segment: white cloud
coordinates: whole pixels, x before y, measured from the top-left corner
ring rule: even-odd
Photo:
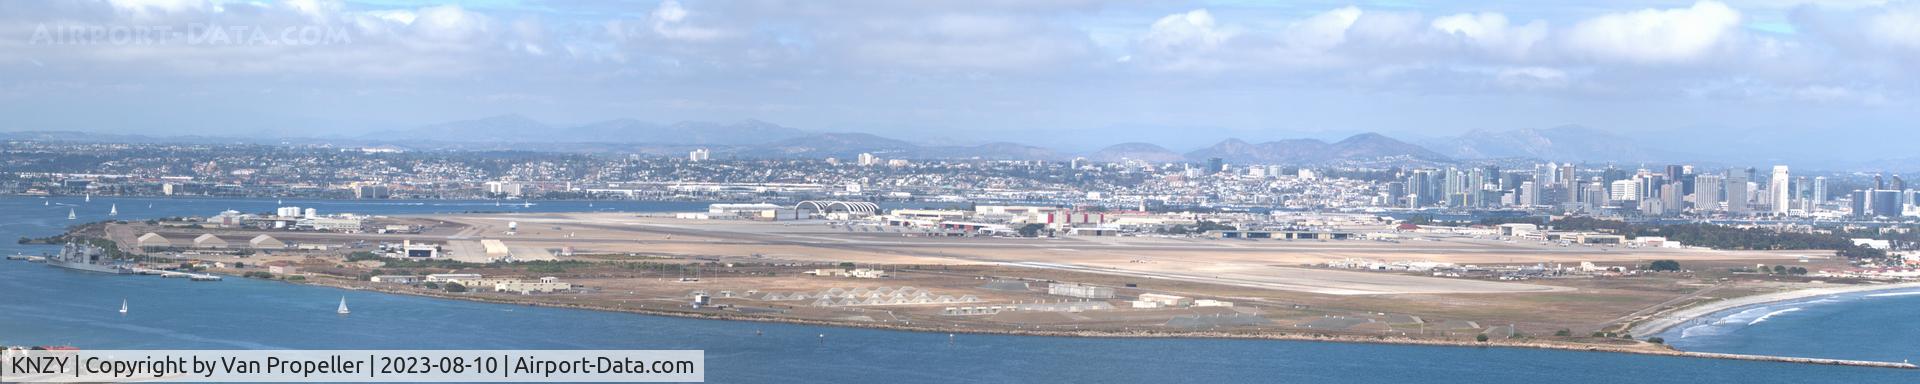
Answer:
[[[1165,65],[1173,67],[1184,67],[1207,66],[1200,62],[1193,55],[1204,54],[1216,49],[1234,36],[1237,32],[1219,27],[1209,11],[1203,8],[1191,11],[1164,16],[1153,23],[1140,40],[1138,46],[1148,56],[1166,60]],[[1131,61],[1132,57],[1128,56],[1126,61]]]
[[[1702,59],[1733,35],[1741,19],[1741,13],[1717,1],[1704,0],[1688,8],[1652,9],[1602,15],[1575,24],[1568,33],[1565,48],[1576,55],[1601,61],[1652,64],[1684,63]]]
[[[1348,31],[1364,13],[1360,8],[1349,6],[1321,13],[1291,25],[1285,32],[1283,40],[1289,48],[1302,51],[1323,51],[1339,45],[1346,41]]]
[[[212,2],[205,0],[109,0],[108,3],[117,11],[131,15],[137,18],[144,18],[153,17],[170,14],[199,11],[217,7]]]
[[[1549,31],[1546,22],[1537,20],[1520,26],[1510,25],[1508,18],[1504,14],[1489,12],[1468,14],[1464,13],[1436,18],[1431,23],[1432,28],[1453,37],[1461,39],[1481,49],[1507,59],[1518,60],[1529,58],[1535,46],[1547,38]]]
[[[1863,27],[1868,38],[1881,45],[1904,49],[1920,50],[1920,7],[1904,7],[1887,9],[1867,17]]]
[[[419,9],[416,17],[409,25],[419,36],[441,42],[463,42],[478,38],[484,35],[490,27],[488,17],[477,13],[467,11],[456,5],[445,5]]]
[[[723,30],[691,25],[686,20],[691,13],[676,0],[666,0],[659,4],[650,15],[652,22],[652,30],[661,37],[673,40],[694,41],[708,41],[724,37],[728,34]]]

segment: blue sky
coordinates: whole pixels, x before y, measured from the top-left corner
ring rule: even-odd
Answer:
[[[673,1],[299,1],[279,2],[167,0],[61,1],[0,1],[0,130],[71,130],[120,133],[313,136],[348,135],[514,112],[562,125],[625,117],[651,121],[759,119],[810,130],[873,132],[911,139],[974,142],[1000,139],[1079,149],[1138,139],[1182,149],[1232,136],[1254,141],[1298,137],[1330,138],[1370,131],[1412,138],[1576,124],[1653,138],[1775,135],[1785,138],[1828,138],[1816,150],[1850,143],[1832,138],[1904,134],[1914,122],[1915,69],[1920,69],[1920,3],[1868,1],[1212,1]],[[207,26],[246,28],[212,43],[203,35],[138,43],[60,31],[164,29],[205,32]],[[1866,150],[1899,150],[1877,140]]]

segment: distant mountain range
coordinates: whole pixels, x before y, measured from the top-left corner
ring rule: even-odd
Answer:
[[[1390,158],[1403,158],[1432,161],[1451,161],[1448,157],[1417,145],[1410,144],[1375,133],[1364,133],[1333,143],[1312,139],[1292,139],[1253,144],[1237,139],[1228,139],[1209,147],[1189,152],[1185,157],[1190,160],[1219,158],[1231,163],[1292,164],[1312,164],[1336,161]]]
[[[516,114],[448,122],[348,137],[274,137],[152,136],[55,131],[0,132],[0,139],[148,143],[246,144],[321,143],[340,145],[389,145],[418,149],[553,151],[588,153],[637,153],[672,156],[696,148],[710,148],[716,158],[851,157],[870,152],[884,158],[949,159],[1062,160],[1083,157],[1098,161],[1199,162],[1218,157],[1230,163],[1319,164],[1348,161],[1405,159],[1431,163],[1483,159],[1527,159],[1582,162],[1645,162],[1701,160],[1701,156],[1646,146],[1649,140],[1576,125],[1505,131],[1474,130],[1458,136],[1424,139],[1415,144],[1376,133],[1360,133],[1332,143],[1316,139],[1290,139],[1253,143],[1233,137],[1183,154],[1154,143],[1130,142],[1078,153],[1006,141],[969,145],[915,142],[865,133],[844,133],[812,131],[756,120],[726,123],[691,121],[663,124],[631,119],[616,119],[577,125],[554,125]],[[1920,158],[1861,163],[1882,169],[1920,165]]]
[[[498,143],[521,142],[548,143],[574,142],[709,145],[744,145],[765,144],[810,135],[805,131],[756,120],[748,120],[732,123],[686,121],[665,125],[654,124],[632,119],[617,119],[566,127],[557,127],[515,114],[435,124],[411,129],[362,135],[360,139],[377,140],[437,141],[475,143]]]
[[[1605,131],[1576,125],[1566,125],[1544,129],[1523,129],[1500,132],[1477,130],[1455,137],[1432,140],[1423,143],[1426,147],[1451,157],[1470,159],[1501,158],[1524,158],[1599,162],[1612,161],[1639,161],[1677,160],[1684,155],[1649,148],[1641,144],[1645,140],[1639,140]]]
[[[1117,162],[1135,160],[1157,163],[1186,161],[1185,156],[1167,149],[1159,145],[1148,143],[1133,142],[1118,144],[1106,147],[1086,156],[1089,160],[1108,162]]]

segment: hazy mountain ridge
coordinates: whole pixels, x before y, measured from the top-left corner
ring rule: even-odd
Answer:
[[[409,129],[362,135],[360,139],[411,140],[480,143],[528,142],[547,143],[572,142],[613,143],[637,143],[675,145],[742,145],[765,144],[808,135],[807,131],[751,119],[732,123],[685,121],[663,125],[627,118],[608,120],[575,126],[561,127],[544,123],[516,114],[509,114],[485,118],[441,123]]]
[[[526,151],[615,154],[620,153],[671,156],[698,148],[710,148],[717,158],[834,157],[849,159],[865,152],[888,158],[916,159],[1067,160],[1079,155],[1096,161],[1201,162],[1216,156],[1233,163],[1316,164],[1356,160],[1385,160],[1388,165],[1402,157],[1427,163],[1502,160],[1660,164],[1668,163],[1765,165],[1782,164],[1830,169],[1920,170],[1920,158],[1894,155],[1864,160],[1847,160],[1766,148],[1734,129],[1657,134],[1669,140],[1653,140],[1644,133],[1625,134],[1577,125],[1497,131],[1479,129],[1454,136],[1421,139],[1415,144],[1377,133],[1357,134],[1332,143],[1314,139],[1285,139],[1254,143],[1232,137],[1186,153],[1176,152],[1157,142],[1131,142],[1109,145],[1090,152],[1070,152],[1051,147],[1001,140],[924,139],[918,142],[866,133],[836,133],[807,130],[751,119],[728,123],[685,120],[665,125],[626,117],[576,125],[549,124],[516,114],[440,123],[354,136],[297,137],[267,133],[251,136],[157,135],[46,130],[0,132],[0,139],[13,140],[157,144],[213,144],[391,146],[419,150]]]
[[[1361,160],[1400,157],[1433,161],[1449,161],[1448,157],[1420,146],[1407,143],[1376,133],[1365,133],[1352,136],[1337,142],[1329,143],[1315,139],[1289,139],[1254,144],[1235,138],[1226,139],[1214,145],[1186,153],[1186,159],[1193,161],[1204,161],[1211,158],[1219,158],[1231,163],[1286,164],[1315,164],[1351,160]]]
[[[1545,129],[1530,128],[1507,131],[1474,130],[1458,136],[1427,141],[1425,146],[1450,157],[1466,159],[1509,158],[1526,158],[1563,161],[1622,161],[1626,162],[1672,160],[1686,156],[1642,145],[1640,140],[1606,131],[1577,125],[1564,125]]]
[[[1086,156],[1089,160],[1107,162],[1117,162],[1131,160],[1136,160],[1154,163],[1176,162],[1185,161],[1185,156],[1156,144],[1139,142],[1131,142],[1108,146]]]

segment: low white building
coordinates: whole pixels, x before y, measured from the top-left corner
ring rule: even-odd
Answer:
[[[517,281],[509,282],[501,282],[493,285],[493,290],[497,292],[514,292],[522,294],[541,293],[550,293],[572,289],[572,285],[569,283],[554,281]]]
[[[370,277],[371,282],[383,283],[406,284],[413,284],[421,282],[423,278],[419,276],[411,275],[381,275]]]
[[[1155,302],[1167,307],[1183,307],[1190,306],[1193,302],[1190,298],[1179,296],[1150,293],[1144,293],[1138,296],[1139,301],[1144,301]]]
[[[451,273],[447,274],[430,274],[426,276],[425,281],[428,282],[449,282],[454,280],[467,279],[477,279],[483,276],[479,274],[457,273]]]

